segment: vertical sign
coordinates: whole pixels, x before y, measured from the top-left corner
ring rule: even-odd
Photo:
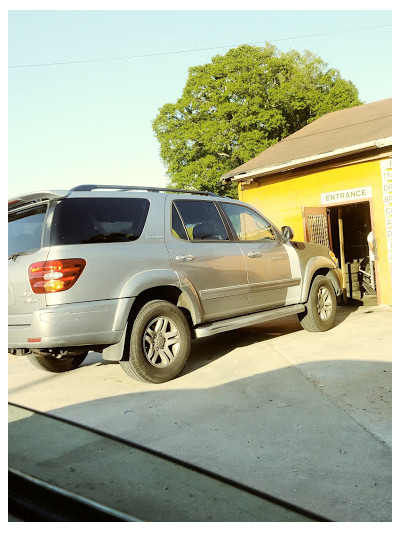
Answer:
[[[391,267],[392,261],[392,159],[388,159],[380,162],[382,182],[383,194],[384,207],[385,223],[388,254],[389,261]]]

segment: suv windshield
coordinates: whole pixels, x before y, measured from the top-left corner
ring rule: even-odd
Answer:
[[[50,240],[51,245],[68,244],[116,242],[134,241],[140,237],[145,223],[149,207],[149,201],[141,198],[73,198],[63,200],[57,205],[55,210]]]
[[[41,245],[42,230],[47,208],[47,204],[43,204],[39,206],[14,213],[9,214],[8,231],[8,256],[21,253],[28,252],[40,249]]]

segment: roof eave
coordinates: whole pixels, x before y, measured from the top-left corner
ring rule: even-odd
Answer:
[[[361,152],[373,149],[378,149],[392,145],[392,136],[383,138],[359,144],[338,149],[328,152],[305,157],[285,162],[281,164],[258,168],[240,173],[236,175],[230,176],[226,174],[221,178],[224,183],[232,181],[238,182],[261,176],[269,175],[293,169],[298,167],[321,162],[343,156]]]

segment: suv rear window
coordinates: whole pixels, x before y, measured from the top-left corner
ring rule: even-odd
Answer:
[[[8,231],[8,253],[10,257],[13,254],[33,251],[41,248],[41,242],[43,225],[47,209],[47,204],[18,212],[9,214]]]
[[[50,240],[51,245],[70,244],[80,244],[134,241],[140,237],[146,220],[149,207],[149,201],[141,198],[72,198],[63,200],[56,206],[53,221]]]

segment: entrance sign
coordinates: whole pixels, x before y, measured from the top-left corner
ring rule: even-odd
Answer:
[[[388,254],[389,261],[391,265],[392,259],[392,159],[388,159],[380,162],[381,170],[382,184],[384,207],[386,235]]]
[[[352,201],[357,201],[365,199],[372,198],[372,190],[370,186],[357,188],[324,193],[321,194],[321,205],[326,205],[334,203],[348,202],[354,200]]]

